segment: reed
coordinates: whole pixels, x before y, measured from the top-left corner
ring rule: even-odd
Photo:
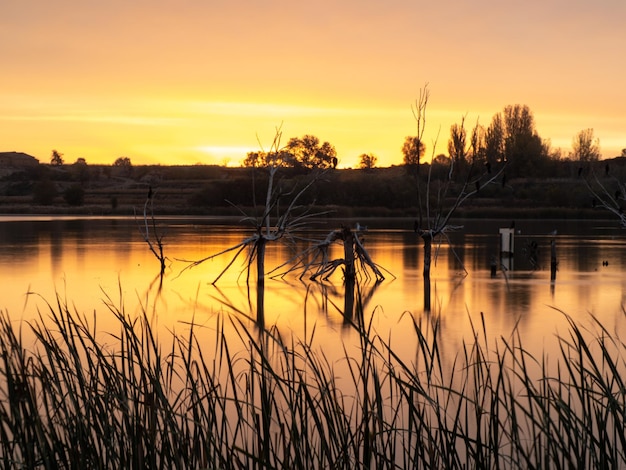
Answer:
[[[560,357],[535,357],[525,350],[518,332],[492,343],[484,323],[475,327],[473,340],[467,341],[451,366],[441,359],[437,319],[423,323],[410,319],[417,352],[409,362],[394,352],[393,340],[380,337],[369,324],[352,325],[358,332],[358,354],[345,346],[342,360],[331,359],[315,345],[315,329],[301,340],[282,338],[276,330],[261,330],[229,317],[220,318],[211,342],[204,339],[208,331],[191,322],[185,334],[158,335],[147,314],[134,318],[108,303],[120,330],[105,335],[97,330],[96,315],[88,317],[73,311],[59,299],[33,324],[15,325],[4,312],[0,317],[0,462],[4,468],[521,468],[625,468],[626,428],[624,343],[597,322],[588,330],[568,318],[569,334],[559,337]],[[36,337],[33,346],[24,339],[26,328]]]

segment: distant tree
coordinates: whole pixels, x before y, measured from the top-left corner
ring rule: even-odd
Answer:
[[[550,148],[549,152],[548,154],[550,159],[557,161],[564,159],[563,154],[561,148]]]
[[[292,158],[293,166],[298,166],[311,169],[317,168],[321,169],[330,168],[336,166],[337,153],[335,147],[326,141],[320,144],[320,140],[315,136],[311,135],[306,135],[301,138],[291,138],[284,149]],[[289,163],[289,159],[286,159],[281,155],[280,161]],[[278,156],[283,152],[275,152]]]
[[[51,160],[51,165],[58,166],[60,166],[64,164],[63,156],[64,155],[57,151],[58,150],[54,150],[52,151]]]
[[[418,136],[406,136],[402,149],[404,165],[409,166],[417,166],[420,164],[421,158],[425,153],[425,145]]]
[[[485,155],[487,162],[494,166],[497,163],[504,162],[505,158],[505,153],[504,146],[505,136],[504,127],[501,114],[494,115],[494,116],[490,125],[487,129],[485,135]]]
[[[252,152],[248,152],[243,162],[243,167],[261,167],[266,165],[266,152],[254,151]]]
[[[600,155],[599,139],[593,137],[594,132],[592,128],[588,128],[580,131],[573,139],[572,144],[572,151],[570,155],[572,160],[575,160],[581,162],[590,162],[599,160],[601,153]]]
[[[449,157],[444,154],[439,154],[433,159],[432,163],[436,165],[443,165],[448,166],[450,163],[450,157]]]
[[[113,166],[122,167],[130,167],[132,166],[131,159],[128,157],[120,157],[115,160]]]
[[[291,138],[285,147],[279,148],[273,146],[270,152],[261,151],[249,152],[243,162],[243,166],[248,167],[296,167],[311,169],[319,169],[334,168],[337,163],[337,153],[335,147],[327,142],[320,143],[320,141],[317,137],[310,135],[306,135],[301,138]]]
[[[453,124],[450,129],[450,137],[448,143],[448,149],[449,155],[456,166],[458,170],[464,170],[468,163],[478,163],[486,161],[486,149],[485,132],[483,128],[477,123],[474,127],[468,141],[468,134],[465,128],[465,117],[462,117],[460,124]]]
[[[531,176],[536,175],[549,158],[545,153],[543,143],[535,129],[533,114],[527,105],[507,105],[502,112],[495,115],[485,137],[485,152],[487,161],[493,164],[492,158],[503,150],[504,159],[507,163],[507,172],[516,176]]]
[[[83,158],[78,158],[72,166],[71,170],[75,177],[81,181],[85,181],[89,179],[89,169],[86,160]]]
[[[372,154],[368,154],[364,153],[359,158],[359,168],[364,169],[371,169],[375,167],[377,162],[377,158],[376,156]]]
[[[283,167],[292,167],[296,166],[293,155],[285,150],[280,150],[276,151],[267,152],[261,151],[249,152],[243,162],[243,167],[257,167],[259,168],[272,166]]]
[[[626,148],[625,148],[621,150],[621,155],[620,155],[622,158],[626,158]]]
[[[132,169],[133,171],[131,160],[129,157],[118,157],[114,163],[112,167],[116,169],[114,173],[119,176],[128,177],[132,174]]]
[[[455,164],[460,166],[465,164],[467,159],[467,152],[466,143],[467,133],[464,126],[465,117],[463,117],[460,124],[454,123],[450,129],[450,137],[448,143],[448,152],[450,157],[454,162]]]
[[[452,160],[449,156],[442,153],[440,153],[432,159],[431,172],[431,180],[436,180],[443,181],[449,179],[451,176],[451,171],[455,166],[451,164]]]

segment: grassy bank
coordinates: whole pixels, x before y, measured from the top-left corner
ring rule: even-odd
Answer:
[[[416,359],[409,363],[396,356],[393,345],[366,326],[354,326],[360,339],[359,353],[336,364],[314,347],[313,335],[301,341],[284,341],[270,331],[251,330],[236,320],[225,318],[218,327],[211,348],[202,343],[193,324],[186,335],[158,339],[147,315],[133,320],[120,309],[109,306],[120,327],[104,337],[97,330],[95,320],[71,311],[63,302],[56,303],[34,325],[15,325],[5,313],[0,318],[0,460],[4,468],[501,468],[616,468],[626,466],[626,398],[624,344],[600,325],[590,332],[571,321],[568,334],[559,338],[560,357],[531,357],[516,332],[492,344],[485,325],[476,325],[474,340],[466,343],[452,368],[441,365],[436,321],[428,325],[412,324]],[[23,328],[33,330],[37,344],[27,344]],[[225,332],[234,329],[237,345]]]
[[[14,214],[54,214],[131,215],[144,204],[151,188],[158,215],[238,215],[237,207],[245,208],[255,201],[264,201],[268,178],[267,169],[233,168],[200,165],[190,166],[138,166],[123,168],[98,165],[40,165],[33,168],[14,171],[0,179],[0,212]],[[578,166],[563,161],[558,170],[530,178],[509,178],[484,187],[464,203],[459,214],[464,217],[497,217],[501,212],[507,219],[511,208],[517,211],[520,217],[592,218],[598,213],[609,214],[598,209],[593,211],[593,196],[581,178],[577,176]],[[416,182],[403,166],[365,170],[339,169],[325,173],[301,198],[300,203],[334,210],[337,217],[416,217],[418,204]],[[280,170],[279,178],[286,191],[305,185],[312,177],[311,172],[290,168]],[[612,162],[611,175],[622,181],[626,174],[626,161]],[[447,181],[448,171],[432,174],[433,201],[437,200],[436,193],[442,181]],[[456,182],[443,205],[451,205],[462,190],[461,182]],[[612,195],[615,182],[611,181],[608,187]],[[428,173],[424,167],[424,179]]]

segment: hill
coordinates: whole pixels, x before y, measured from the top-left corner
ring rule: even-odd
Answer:
[[[141,211],[152,187],[155,213],[166,215],[241,215],[239,208],[248,208],[264,200],[267,184],[267,171],[263,169],[195,165],[191,166],[111,166],[80,163],[55,166],[31,162],[17,167],[2,166],[0,153],[0,212],[7,214],[45,213],[50,214],[132,215],[136,210]],[[592,208],[592,197],[582,178],[578,176],[578,165],[573,162],[561,162],[547,175],[534,178],[513,179],[484,187],[479,193],[466,201],[458,211],[458,216],[477,217],[526,217],[589,218],[609,215]],[[401,166],[366,170],[342,169],[330,170],[307,191],[301,202],[346,217],[415,217],[417,201],[415,179]],[[280,169],[278,184],[285,193],[304,184],[312,176],[307,170]],[[598,162],[597,174],[602,174],[604,165],[611,165],[611,178],[626,182],[626,160],[619,158],[608,162]],[[443,175],[436,175],[433,167],[431,190],[442,185]],[[459,183],[449,194],[453,196],[461,190]],[[454,202],[452,197],[442,202],[446,205]]]

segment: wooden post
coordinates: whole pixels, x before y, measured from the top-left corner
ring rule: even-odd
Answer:
[[[261,236],[256,242],[257,256],[257,325],[262,328],[264,327],[264,259],[266,244],[267,240]]]
[[[422,236],[424,243],[424,253],[423,270],[424,292],[424,310],[429,313],[431,309],[431,291],[430,274],[432,255],[432,241],[433,237],[431,232],[427,230]]]
[[[344,313],[343,311],[344,319],[344,324],[349,324],[353,321],[354,317],[355,307],[355,277],[346,277],[344,281]]]
[[[556,274],[558,263],[556,253],[556,244],[555,239],[551,239],[551,281],[555,281],[556,279]]]
[[[343,231],[344,258],[345,270],[344,275],[346,279],[354,279],[356,274],[355,265],[355,243],[354,239],[355,235],[350,228],[344,228]]]

